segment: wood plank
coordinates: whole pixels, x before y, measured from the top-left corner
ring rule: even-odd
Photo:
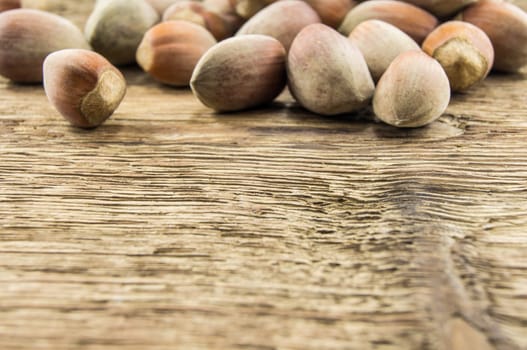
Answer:
[[[297,108],[287,93],[268,108],[229,115],[216,115],[196,101],[188,90],[161,87],[132,67],[124,70],[130,87],[122,106],[106,125],[91,132],[73,129],[51,108],[41,87],[15,85],[0,81],[0,349],[447,349],[522,349],[527,347],[527,152],[526,76],[494,75],[477,88],[454,99],[445,116],[427,128],[401,131],[369,120],[369,114],[335,118],[319,117]],[[79,12],[69,9],[65,11],[81,23]]]

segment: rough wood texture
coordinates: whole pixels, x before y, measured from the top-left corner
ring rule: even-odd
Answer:
[[[41,87],[0,83],[0,349],[126,349],[244,349],[248,350],[395,349],[483,350],[527,349],[527,125],[525,76],[495,76],[467,94],[456,96],[446,116],[427,128],[405,131],[363,120],[316,117],[297,108],[283,109],[290,99],[285,95],[269,109],[230,115],[213,115],[186,91],[162,87],[132,68],[125,71],[131,88],[121,107],[105,126],[91,132],[69,128],[48,103]]]

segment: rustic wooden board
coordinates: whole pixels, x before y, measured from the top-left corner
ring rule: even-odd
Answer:
[[[14,85],[0,81],[0,349],[295,349],[299,350],[342,349],[527,349],[527,83],[524,76],[494,76],[468,94],[455,96],[447,114],[431,126],[415,130],[399,130],[356,117],[326,118],[312,115],[293,105],[287,95],[266,109],[230,115],[216,115],[198,103],[188,91],[161,87],[132,67],[125,71],[130,87],[125,101],[107,124],[91,132],[70,128],[47,103],[42,87]]]

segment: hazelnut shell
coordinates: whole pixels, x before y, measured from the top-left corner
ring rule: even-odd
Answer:
[[[217,44],[207,51],[198,63],[193,73],[190,85],[196,97],[205,105],[218,111],[236,111],[254,107],[271,102],[283,91],[286,83],[286,76],[285,65],[286,53],[281,43],[272,37],[261,35],[246,35],[227,39]]]
[[[69,49],[55,52],[49,55],[44,62],[44,86],[47,97],[54,107],[74,126],[84,128],[93,128],[98,126],[111,116],[122,100],[126,91],[126,82],[120,71],[103,57],[95,52],[77,49]]]
[[[289,89],[297,101],[305,108],[313,112],[324,115],[334,115],[353,112],[367,105],[371,99],[374,89],[374,84],[365,61],[359,49],[349,40],[333,29],[323,24],[312,24],[303,29],[294,40],[288,55],[287,66]]]
[[[194,69],[201,56],[211,47],[217,43],[214,37],[204,28],[191,22],[174,20],[158,24],[150,29],[145,35],[137,51],[137,62],[145,71],[157,80],[163,83],[176,86],[188,86]]]
[[[369,19],[378,19],[389,23],[400,29],[411,37],[420,45],[429,33],[437,26],[438,22],[436,17],[424,10],[414,5],[399,1],[387,0],[378,0],[376,1],[369,1],[363,2],[353,8],[346,16],[339,28],[340,32],[347,36],[351,33],[356,26],[362,22]]]
[[[37,83],[42,81],[42,64],[47,55],[55,51],[68,48],[78,48],[89,49],[89,45],[78,28],[73,23],[62,17],[43,11],[31,9],[14,9],[0,14],[0,74],[15,82],[26,83]]]
[[[381,78],[376,88],[373,100],[373,109],[376,116],[387,124],[398,127],[419,127],[429,124],[441,116],[448,106],[450,99],[450,86],[448,78],[442,67],[437,61],[421,51],[408,51],[398,56],[392,63]]]

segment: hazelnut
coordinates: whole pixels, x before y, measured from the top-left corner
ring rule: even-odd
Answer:
[[[158,22],[159,17],[156,11],[144,0],[106,0],[102,1],[98,1],[86,24],[85,31],[86,36],[95,51],[101,54],[114,64],[119,65],[131,64],[135,62],[135,54],[138,46],[141,41],[144,34],[148,29]]]
[[[216,13],[208,10],[202,3],[188,0],[179,2],[169,7],[165,12],[163,16],[163,21],[178,20],[182,20],[194,23],[205,28],[218,40],[222,40],[233,35],[238,28],[229,27],[222,17]]]
[[[14,9],[0,14],[0,74],[15,82],[28,83],[37,83],[42,81],[42,64],[45,58],[49,53],[66,48],[82,48],[89,49],[89,45],[84,38],[81,31],[72,23],[64,18],[44,11],[29,9]]]
[[[126,83],[122,74],[103,57],[95,52],[79,49],[68,49],[52,53],[44,60],[44,86],[47,97],[53,106],[74,126],[84,128],[94,128],[103,123],[118,107],[126,92]]]
[[[416,42],[405,33],[396,27],[386,22],[378,20],[367,20],[356,26],[349,36],[349,38],[361,51],[365,59],[374,81],[377,82],[395,58],[404,52],[412,50],[419,50],[420,48]]]
[[[451,21],[443,24],[436,28],[427,38],[422,46],[424,51],[439,62],[447,74],[453,91],[464,91],[485,78],[491,70],[494,59],[494,52],[491,41],[485,33],[477,27],[467,22],[455,21]]]
[[[20,8],[21,6],[21,1],[19,0],[0,0],[0,12],[1,12],[13,9]]]
[[[349,0],[305,0],[318,14],[321,19],[322,23],[323,23],[333,28],[337,28],[342,22],[349,11],[356,5],[357,5],[357,1]]]
[[[235,9],[236,13],[241,17],[245,19],[249,19],[265,7],[278,0],[231,0],[231,3]]]
[[[147,1],[157,12],[160,16],[171,6],[174,4],[184,1],[185,0],[147,0]]]
[[[422,8],[428,11],[438,17],[443,18],[456,14],[468,5],[479,0],[475,0],[417,0],[404,0],[404,2],[410,3]]]
[[[203,104],[218,111],[236,111],[254,107],[271,102],[281,93],[285,86],[286,82],[285,62],[286,56],[285,50],[279,41],[271,37],[262,35],[246,35],[227,39],[213,46],[199,61],[193,73],[190,84],[193,92]]]
[[[319,23],[320,19],[317,13],[308,4],[303,1],[295,0],[282,0],[268,6],[259,12],[245,23],[235,35],[258,34],[267,35],[275,38],[280,41],[287,51],[293,40],[300,31],[309,24],[315,23]]]
[[[399,1],[387,0],[378,0],[376,1],[369,1],[363,2],[354,7],[346,16],[343,22],[339,28],[340,32],[348,36],[359,23],[369,19],[378,19],[389,23],[400,29],[411,37],[420,45],[429,33],[437,26],[438,20],[432,15],[426,11],[413,5]]]
[[[289,88],[296,100],[305,108],[316,113],[326,115],[334,115],[353,112],[367,105],[373,95],[374,85],[366,63],[359,49],[349,40],[342,36],[335,30],[323,24],[311,24],[302,30],[292,43],[287,62],[287,68]]]
[[[229,0],[203,0],[202,4],[204,5],[207,10],[220,16],[224,24],[225,28],[227,28],[230,36],[232,36],[241,26],[245,20],[237,14],[233,6]]]
[[[145,35],[137,51],[137,62],[145,71],[157,80],[163,83],[176,86],[188,86],[193,70],[201,56],[211,47],[217,42],[214,38],[204,27],[185,21],[169,21],[158,24],[150,29]]]
[[[408,51],[397,57],[388,68],[377,85],[373,99],[373,110],[377,117],[388,124],[398,127],[420,127],[432,122],[442,115],[448,106],[450,99],[450,87],[448,78],[442,67],[437,61],[421,51]]]
[[[488,36],[493,44],[495,57],[493,68],[500,71],[507,72],[515,72],[527,65],[527,13],[513,4],[486,0],[482,0],[466,8],[458,18],[464,21],[471,23],[483,30]]]

